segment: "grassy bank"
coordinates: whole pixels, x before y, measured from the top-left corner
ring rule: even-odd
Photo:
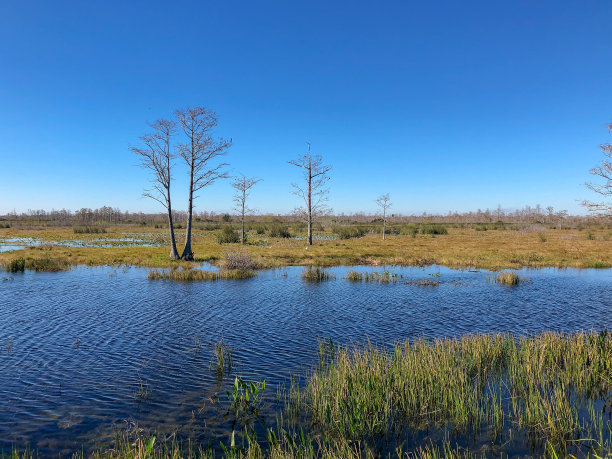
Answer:
[[[471,267],[486,269],[518,269],[522,267],[612,268],[612,229],[594,229],[589,231],[552,229],[543,234],[509,230],[479,231],[475,228],[450,228],[445,234],[420,233],[413,235],[389,235],[385,241],[377,234],[368,234],[357,238],[318,240],[309,248],[303,240],[270,236],[252,231],[244,249],[262,268],[292,265],[414,265],[419,266],[437,264],[457,268]],[[53,245],[32,248],[11,253],[0,253],[0,263],[6,265],[17,256],[35,260],[43,256],[58,260],[64,265],[131,265],[155,268],[188,267],[196,264],[170,260],[165,240],[166,234],[163,229],[142,228],[137,226],[110,226],[102,236],[109,240],[124,238],[126,234],[160,246],[149,247],[141,246],[132,247],[120,244],[103,247],[69,247]],[[89,233],[74,233],[73,228],[14,228],[0,229],[0,245],[6,238],[34,238],[53,243],[64,243],[72,241],[96,243],[102,235]],[[193,239],[193,248],[197,262],[218,263],[231,248],[239,247],[241,244],[219,244],[216,237],[219,231],[195,231]],[[336,237],[331,230],[321,233],[321,237]]]

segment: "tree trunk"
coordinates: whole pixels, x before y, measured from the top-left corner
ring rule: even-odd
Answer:
[[[311,185],[312,179],[312,168],[311,159],[310,146],[309,144],[308,171],[308,207],[307,211],[308,215],[307,214],[308,224],[308,245],[312,245],[312,201],[311,203],[312,197],[312,189]]]
[[[383,214],[383,240],[385,240],[386,226],[386,211],[384,211]]]
[[[242,230],[241,241],[243,245],[246,243],[245,234],[245,197],[243,197],[242,206]]]
[[[181,258],[182,260],[193,261],[194,258],[191,246],[192,215],[193,203],[193,181],[194,165],[192,161],[190,169],[190,186],[188,204],[188,215],[185,246]]]
[[[175,233],[174,234],[173,219],[171,205],[170,200],[168,200],[168,219],[170,234],[171,242],[171,246],[170,259],[177,259],[179,258],[176,246]],[[169,195],[169,190],[168,193]]]

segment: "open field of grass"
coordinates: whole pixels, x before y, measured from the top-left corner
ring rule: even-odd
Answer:
[[[249,237],[249,243],[244,249],[263,268],[291,265],[418,265],[438,264],[453,268],[514,269],[525,267],[550,267],[605,268],[612,267],[612,229],[576,230],[548,230],[544,239],[540,233],[521,232],[512,230],[480,231],[476,228],[448,228],[448,234],[389,235],[384,242],[378,234],[368,234],[359,238],[317,240],[309,248],[303,240],[259,235],[253,230]],[[57,245],[45,245],[11,253],[0,253],[0,263],[6,265],[16,257],[24,257],[29,264],[36,264],[36,260],[45,259],[55,260],[54,266],[81,265],[128,265],[154,267],[193,266],[199,262],[218,263],[231,248],[237,248],[241,244],[218,244],[216,236],[219,231],[195,231],[193,247],[196,263],[179,262],[168,259],[169,248],[163,245],[167,233],[162,229],[143,228],[138,226],[110,226],[102,236],[109,239],[131,237],[153,242],[159,245],[154,247],[121,245],[106,247],[69,247]],[[70,227],[13,228],[0,229],[0,242],[12,238],[37,238],[52,243],[76,241],[83,242],[99,240],[102,235],[93,233],[77,233]],[[329,231],[320,235],[331,238],[334,234]]]

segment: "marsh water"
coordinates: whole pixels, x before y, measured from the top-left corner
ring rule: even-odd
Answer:
[[[277,387],[288,383],[291,374],[302,374],[317,361],[318,339],[331,339],[338,344],[361,344],[367,340],[387,346],[398,340],[457,336],[468,333],[510,332],[524,336],[547,330],[568,331],[612,329],[612,270],[523,270],[518,273],[529,281],[513,288],[489,282],[486,271],[459,271],[435,266],[426,268],[370,267],[330,268],[336,279],[314,284],[301,280],[302,267],[265,271],[248,280],[185,283],[147,280],[147,270],[138,268],[81,267],[59,273],[1,274],[0,288],[0,450],[28,445],[44,456],[70,453],[84,448],[105,448],[119,431],[140,429],[212,445],[228,441],[228,422],[219,408],[229,383],[238,375],[250,380],[266,380],[265,404],[274,407]],[[219,378],[211,364],[213,344],[222,339],[233,351],[232,373]],[[344,278],[349,270],[368,272],[388,270],[400,276],[395,283],[351,282]],[[438,287],[415,285],[424,279],[440,281]]]

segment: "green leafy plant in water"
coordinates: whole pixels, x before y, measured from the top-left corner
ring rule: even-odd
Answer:
[[[235,448],[235,432],[237,427],[242,426],[248,438],[248,433],[253,427],[259,416],[262,394],[265,389],[266,381],[264,380],[260,382],[246,381],[239,377],[236,377],[231,390],[227,392],[230,403],[229,412],[233,415],[232,426],[232,431],[230,443],[231,448]]]

